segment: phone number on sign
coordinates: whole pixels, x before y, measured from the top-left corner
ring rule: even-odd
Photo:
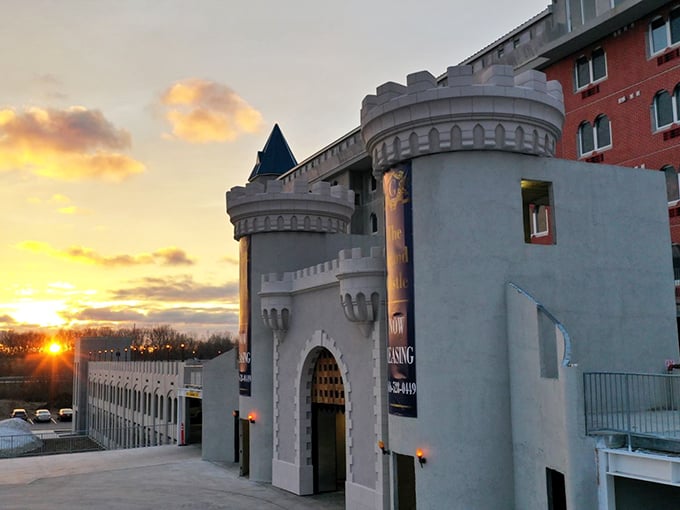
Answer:
[[[416,383],[414,382],[392,381],[388,383],[388,392],[395,394],[416,395]]]

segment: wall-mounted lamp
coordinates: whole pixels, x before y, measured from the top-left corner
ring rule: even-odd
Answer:
[[[254,412],[253,414],[252,412],[248,414],[247,418],[250,423],[255,423],[256,421],[255,417],[256,419]]]
[[[417,449],[416,452],[416,457],[422,469],[423,466],[427,461],[426,457],[424,457],[424,453],[422,449]]]
[[[235,417],[239,417],[239,410],[233,410],[232,412],[232,416]]]
[[[390,450],[385,447],[385,445],[384,441],[380,440],[378,442],[378,446],[381,451],[383,455],[388,455],[391,453]]]

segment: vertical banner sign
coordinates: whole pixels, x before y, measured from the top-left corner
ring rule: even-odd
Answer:
[[[383,175],[383,188],[385,192],[385,224],[387,275],[388,347],[388,401],[390,414],[408,417],[417,417],[416,354],[415,345],[412,244],[411,165],[407,163],[390,169]]]
[[[240,300],[239,313],[239,342],[238,346],[239,368],[239,394],[243,396],[251,396],[251,338],[250,315],[250,237],[244,236],[239,239],[239,296]]]

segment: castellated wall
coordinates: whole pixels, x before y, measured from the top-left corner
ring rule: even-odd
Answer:
[[[290,311],[290,326],[283,337],[274,340],[273,402],[275,411],[273,433],[273,484],[298,494],[310,494],[313,489],[313,480],[310,393],[311,376],[320,347],[329,350],[337,361],[344,385],[345,399],[344,417],[346,441],[345,449],[346,477],[345,492],[349,508],[382,508],[384,504],[383,477],[386,459],[377,449],[377,440],[383,437],[385,406],[381,404],[384,374],[381,370],[385,358],[384,331],[377,321],[384,319],[384,260],[382,249],[368,248],[377,239],[365,236],[345,237],[345,246],[356,246],[341,251],[340,257],[292,272],[263,275],[260,298],[264,308],[270,303],[280,303],[280,295],[289,295],[286,306]],[[370,327],[364,328],[348,319],[342,309],[356,294],[379,294],[375,314],[363,315],[357,309],[346,312],[353,318],[360,316],[371,319]],[[343,281],[360,274],[352,284]],[[378,285],[372,289],[370,284],[377,281]],[[341,297],[343,287],[348,294]]]
[[[361,113],[362,135],[372,160],[374,170],[381,171],[398,162],[425,155],[453,151],[476,150],[498,150],[545,156],[554,156],[556,141],[560,137],[564,114],[562,87],[557,81],[547,81],[543,72],[527,71],[515,76],[512,67],[497,65],[488,68],[477,74],[472,74],[472,66],[450,66],[440,82],[426,70],[407,75],[407,85],[389,82],[378,87],[375,95],[367,95],[363,101]]]
[[[296,181],[284,192],[280,183],[232,189],[226,200],[237,238],[249,234],[251,242],[252,397],[240,397],[240,412],[257,411],[258,420],[251,428],[251,480],[271,480],[274,485],[302,495],[313,492],[311,376],[320,348],[327,348],[337,360],[346,391],[346,505],[347,509],[394,508],[399,489],[395,471],[422,449],[427,461],[422,467],[414,460],[415,496],[418,508],[529,510],[546,508],[546,467],[564,473],[568,509],[598,508],[594,438],[585,437],[582,374],[588,371],[661,372],[664,359],[678,357],[674,292],[664,177],[661,173],[552,159],[564,118],[561,87],[534,70],[515,76],[508,66],[493,66],[474,76],[469,66],[451,67],[439,81],[426,71],[408,75],[405,85],[388,82],[363,101],[361,132],[377,178],[399,164],[411,181],[393,179],[386,189],[386,207],[408,202],[402,225],[414,236],[408,252],[414,269],[408,280],[414,309],[405,310],[414,325],[417,407],[410,416],[387,415],[387,340],[385,309],[385,281],[370,256],[363,260],[359,249],[386,242],[383,236],[350,236],[345,233],[354,207],[351,192],[318,182],[309,194],[305,181]],[[523,181],[537,182],[549,209],[549,237],[535,245],[527,231],[535,204],[522,190]],[[387,456],[377,448],[378,439],[393,455]],[[552,328],[551,346],[541,337]],[[548,324],[540,312],[550,311]]]

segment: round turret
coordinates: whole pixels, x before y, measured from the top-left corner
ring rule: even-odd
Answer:
[[[246,187],[235,187],[226,193],[227,211],[234,226],[234,238],[237,240],[246,235],[268,232],[310,232],[329,233],[346,232],[348,228],[354,208],[354,192],[342,186],[334,186],[322,181],[313,184],[310,193],[307,183],[301,180],[295,182],[292,192],[283,191],[283,182],[273,179],[265,184],[255,182],[247,184]]]
[[[361,133],[368,152],[372,157],[374,171],[379,172],[398,162],[430,154],[467,150],[498,150],[545,156],[554,156],[556,140],[560,137],[564,116],[564,107],[561,85],[556,81],[547,82],[544,73],[531,70],[514,76],[512,66],[495,65],[473,76],[471,65],[449,67],[445,76],[439,81],[427,71],[407,75],[407,86],[388,81],[377,89],[376,95],[369,95],[363,100],[361,112]]]

